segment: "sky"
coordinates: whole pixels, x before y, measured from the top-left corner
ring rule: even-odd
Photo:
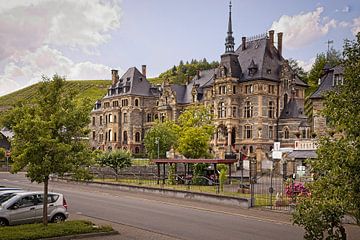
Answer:
[[[72,80],[111,79],[111,69],[118,69],[120,75],[132,66],[141,69],[141,65],[147,65],[147,77],[154,77],[178,64],[180,60],[188,61],[205,58],[209,61],[220,60],[220,55],[225,52],[224,46],[227,29],[229,0],[16,0],[0,0],[0,96],[1,96],[41,81],[42,76],[52,77],[55,73]],[[267,32],[272,29],[276,32],[284,32],[283,47],[283,57],[297,60],[305,70],[309,70],[318,53],[327,52],[327,41],[333,41],[331,47],[341,51],[345,39],[354,39],[355,34],[360,31],[360,2],[356,0],[324,0],[312,1],[278,0],[266,1],[254,0],[250,1],[232,0],[232,23],[236,47],[239,45],[243,36],[249,37]]]

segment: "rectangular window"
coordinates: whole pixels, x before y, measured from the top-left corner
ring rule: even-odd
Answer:
[[[95,117],[92,117],[92,125],[95,126],[96,124]]]
[[[153,114],[149,113],[147,115],[147,122],[151,122],[152,120],[152,115]]]
[[[236,94],[236,86],[234,84],[233,89],[233,94]]]
[[[269,126],[268,137],[269,139],[273,139],[274,136],[273,131],[273,126]]]
[[[247,139],[251,139],[252,137],[252,126],[250,125],[246,125],[244,128],[244,138]]]
[[[103,117],[101,115],[99,121],[100,119],[100,125],[104,124],[103,123]]]
[[[92,133],[92,139],[95,140],[96,135],[94,130]]]
[[[246,85],[245,88],[245,93],[248,94],[253,93],[254,89],[253,90],[253,85]]]
[[[235,117],[237,116],[236,112],[237,114],[237,107],[233,107],[232,110],[232,116]]]
[[[128,119],[127,118],[127,113],[124,113],[123,116],[123,122],[126,123],[127,123]]]

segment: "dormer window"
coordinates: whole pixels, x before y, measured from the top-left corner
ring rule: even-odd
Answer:
[[[257,72],[258,68],[256,64],[255,65],[254,60],[252,60],[248,68],[249,77],[250,76],[252,76]]]
[[[333,79],[333,86],[343,85],[343,75],[341,74],[334,74]]]

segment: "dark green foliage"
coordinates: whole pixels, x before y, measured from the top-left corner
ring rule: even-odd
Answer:
[[[0,160],[4,159],[5,157],[6,150],[4,148],[0,148]]]
[[[171,164],[168,169],[168,181],[167,179],[168,184],[173,185],[177,184],[176,183],[175,168],[175,164]]]
[[[112,227],[108,226],[104,226],[94,227],[94,224],[88,221],[78,220],[76,221],[68,221],[61,223],[57,223],[49,224],[46,228],[41,224],[30,224],[14,226],[4,227],[0,228],[0,239],[13,240],[32,240],[57,237],[62,237],[72,235],[89,233],[100,232],[109,232],[113,231]]]
[[[192,178],[193,184],[198,185],[206,185],[208,184],[208,180],[204,178],[206,173],[206,169],[209,165],[210,164],[202,163],[198,163],[194,164],[192,168],[193,168],[193,180]]]
[[[342,225],[341,220],[345,214],[353,215],[360,225],[360,126],[359,122],[360,116],[360,33],[358,33],[355,41],[345,41],[344,50],[344,60],[343,64],[345,68],[344,85],[327,94],[325,100],[325,108],[323,112],[334,128],[329,136],[324,137],[320,140],[317,152],[317,159],[309,162],[312,168],[315,182],[308,184],[311,194],[310,198],[301,199],[293,215],[295,223],[304,227],[306,231],[306,239],[323,239],[323,236],[328,236],[327,239],[345,239],[345,231]]]
[[[203,106],[193,106],[181,114],[178,120],[180,129],[179,133],[178,144],[178,151],[186,157],[189,158],[210,158],[212,157],[209,151],[209,143],[211,139],[212,135],[214,131],[214,127],[212,123],[212,117],[207,108]]]
[[[176,147],[177,140],[178,138],[178,134],[179,128],[174,122],[170,121],[161,122],[157,121],[152,128],[147,131],[145,136],[144,143],[148,154],[151,159],[157,158],[159,150],[159,158],[166,158],[166,152],[170,150],[172,147]]]
[[[327,63],[327,66],[331,68],[341,63],[342,58],[340,52],[336,51],[335,49],[331,48],[328,54],[322,53],[321,53],[316,56],[316,60],[308,74],[307,79],[307,83],[308,83],[310,87],[306,90],[306,96],[310,95],[317,89],[318,85],[318,81],[324,74],[324,68]]]
[[[168,79],[169,83],[177,84],[184,84],[188,81],[189,81],[195,76],[196,76],[198,70],[206,70],[218,67],[219,63],[214,61],[215,62],[208,63],[205,57],[203,60],[197,61],[196,59],[192,59],[190,63],[188,61],[184,64],[182,60],[180,62],[178,66],[174,66],[170,69],[160,74],[158,78],[150,79],[148,80],[152,82],[152,83],[156,83],[159,84]]]
[[[289,64],[291,68],[300,79],[306,82],[307,82],[307,74],[303,68],[299,66],[298,62],[295,60],[291,58],[289,60],[288,58]]]
[[[51,79],[44,77],[37,90],[37,99],[31,104],[17,106],[7,113],[4,121],[7,126],[14,131],[15,135],[12,141],[12,158],[14,161],[12,172],[16,172],[20,171],[26,167],[27,171],[27,176],[31,181],[35,181],[39,183],[44,183],[44,216],[47,216],[47,187],[50,174],[55,174],[62,175],[66,172],[72,172],[75,166],[85,165],[89,158],[89,154],[87,141],[82,140],[88,133],[89,116],[88,116],[89,102],[85,101],[80,104],[76,103],[72,98],[71,91],[64,91],[65,80],[57,74]],[[44,224],[47,225],[47,217],[44,217]]]
[[[132,163],[131,160],[131,156],[130,152],[123,150],[119,149],[111,151],[99,153],[96,157],[96,161],[102,166],[106,166],[111,168],[114,172],[117,178],[119,171],[120,170],[127,167],[130,167]]]
[[[87,98],[92,103],[101,98],[105,95],[107,91],[107,87],[111,84],[111,80],[79,80],[75,81],[66,81],[63,89],[66,92],[73,92],[74,88],[78,90],[72,97],[79,100]],[[40,87],[41,83],[37,83],[28,87],[0,97],[0,114],[2,109],[7,109],[13,106],[17,106],[22,104],[27,104],[36,101],[37,93]],[[89,113],[91,109],[90,107]]]

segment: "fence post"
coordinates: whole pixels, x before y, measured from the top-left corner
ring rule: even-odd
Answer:
[[[249,176],[250,180],[250,195],[251,193],[250,200],[250,207],[254,207],[255,205],[255,198],[254,193],[255,195],[255,191],[256,175],[256,170],[257,172],[256,165],[256,159],[254,158],[250,158],[250,172]]]

